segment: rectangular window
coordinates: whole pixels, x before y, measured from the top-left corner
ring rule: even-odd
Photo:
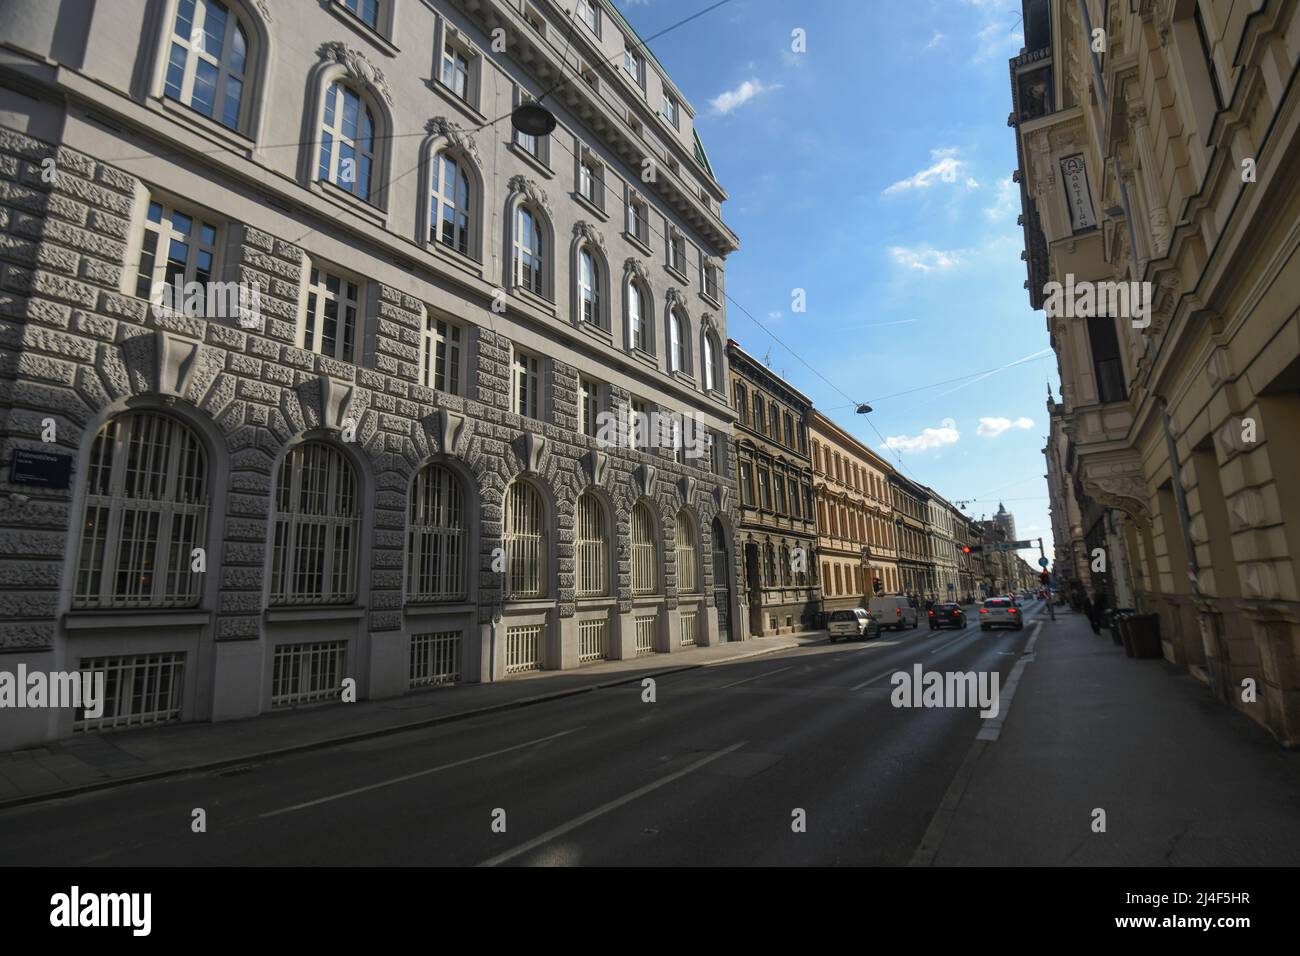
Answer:
[[[184,286],[189,283],[199,283],[203,288],[203,315],[207,316],[208,288],[215,270],[219,228],[214,220],[152,200],[149,204],[142,240],[141,255],[137,274],[135,294],[156,304],[170,303],[172,311],[183,311],[186,299]]]
[[[297,342],[298,346],[325,356],[347,362],[355,361],[355,343],[361,295],[359,282],[312,265],[306,290],[305,304],[300,316]]]
[[[756,393],[753,397],[753,424],[754,430],[761,433],[764,429],[765,425],[764,405],[762,397]]]
[[[668,93],[664,93],[661,108],[661,112],[674,128],[679,127],[679,109],[677,101]]]
[[[751,467],[748,461],[742,461],[739,466],[739,480],[742,502],[745,506],[753,507],[754,503],[754,495],[752,483]]]
[[[705,295],[717,303],[718,300],[718,269],[715,265],[706,261],[702,263],[702,283]]]
[[[470,59],[464,51],[449,41],[444,45],[441,80],[443,84],[462,100],[470,102]]]
[[[79,669],[82,673],[104,674],[102,713],[97,717],[88,717],[83,707],[74,712],[74,732],[115,729],[178,721],[181,716],[185,653],[161,653],[120,657],[81,658]]]
[[[520,416],[541,419],[540,400],[540,363],[538,358],[516,349],[512,361],[512,383],[511,410]]]
[[[685,271],[685,238],[674,231],[670,233],[668,244],[668,266],[682,275]]]
[[[776,509],[779,514],[788,514],[788,506],[786,490],[786,482],[784,476],[778,475],[774,477],[774,482],[776,493]]]
[[[1122,401],[1127,397],[1123,368],[1115,326],[1115,320],[1109,316],[1089,316],[1087,321],[1099,402],[1104,403]]]
[[[624,70],[638,86],[644,86],[644,61],[642,57],[633,47],[630,40],[625,42],[623,65]]]
[[[781,436],[781,426],[780,419],[781,413],[779,407],[774,404],[770,407],[770,429],[769,434],[775,439],[779,440]]]
[[[411,641],[409,676],[409,687],[413,688],[444,685],[456,683],[460,680],[462,635],[460,631],[444,631],[413,635]]]
[[[633,236],[644,245],[649,245],[649,215],[648,206],[641,200],[632,197],[628,204],[628,214],[627,229],[629,234]]]
[[[272,707],[279,707],[339,697],[342,691],[342,682],[346,674],[347,641],[313,642],[276,646],[273,660]]]
[[[768,470],[761,467],[758,471],[759,501],[760,507],[765,510],[770,510],[772,502],[771,498],[770,477]]]
[[[720,447],[717,441],[716,436],[712,431],[707,431],[704,436],[706,460],[707,460],[710,473],[717,475],[722,475],[720,455]]]
[[[749,409],[746,389],[741,383],[735,382],[733,386],[733,402],[741,424],[747,426],[749,425]]]
[[[423,368],[422,383],[427,387],[457,395],[464,395],[464,333],[461,326],[429,315],[424,331]]]
[[[578,660],[580,664],[592,662],[606,659],[608,655],[608,621],[604,619],[579,621],[579,653]]]
[[[650,441],[650,406],[646,401],[633,397],[630,401],[630,419],[629,426],[631,430],[630,440],[633,447],[639,450],[648,449]]]
[[[588,378],[580,378],[578,399],[579,431],[583,434],[593,438],[597,435],[601,408],[602,387],[600,383]]]
[[[603,208],[603,186],[601,166],[585,155],[579,163],[578,193],[584,198],[599,208]]]
[[[601,13],[596,0],[577,0],[577,11],[580,19],[592,33],[599,37],[601,22],[600,18]]]
[[[634,617],[635,626],[636,656],[654,654],[656,650],[657,618],[656,615]]]
[[[344,0],[346,8],[370,27],[376,30],[378,29],[378,0]]]
[[[506,665],[505,670],[507,674],[539,670],[541,666],[541,651],[544,625],[530,625],[528,626],[511,626],[506,628]]]
[[[787,413],[784,415],[785,437],[785,444],[792,449],[795,447],[794,430],[794,423],[791,414]]]

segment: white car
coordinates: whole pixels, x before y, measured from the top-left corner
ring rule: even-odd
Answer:
[[[882,630],[888,628],[896,630],[907,628],[916,628],[919,616],[916,608],[912,607],[905,597],[897,595],[880,595],[871,598],[869,604],[869,613],[871,618]]]
[[[879,626],[872,620],[867,611],[861,608],[833,610],[827,617],[827,631],[830,642],[834,643],[843,638],[861,638],[865,639],[878,636],[880,632]]]
[[[1011,627],[1017,630],[1023,629],[1024,624],[1022,611],[1012,596],[1001,596],[987,599],[981,608],[979,614],[980,626],[982,631],[987,631],[994,627]]]

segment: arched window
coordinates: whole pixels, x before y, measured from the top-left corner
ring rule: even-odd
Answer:
[[[645,320],[645,297],[643,289],[634,278],[628,281],[627,292],[628,314],[628,329],[629,341],[632,348],[647,352],[652,352],[647,326]]]
[[[652,513],[645,502],[638,502],[632,510],[630,534],[631,542],[631,589],[633,594],[651,594],[657,591],[657,550],[655,538],[655,526]]]
[[[525,481],[516,481],[508,488],[506,496],[504,541],[506,553],[506,598],[534,598],[546,596],[546,555],[545,510],[541,496],[533,485]]]
[[[371,175],[375,160],[374,141],[376,126],[373,111],[358,92],[340,81],[336,81],[325,91],[318,170],[318,178],[330,182],[368,202],[371,198]]]
[[[74,606],[81,608],[174,607],[198,605],[203,574],[193,572],[194,550],[206,546],[208,495],[207,457],[196,435],[180,421],[152,412],[127,412],[106,422],[94,438],[87,467],[87,496],[80,536]]]
[[[601,327],[605,327],[601,296],[600,273],[598,260],[586,246],[580,249],[578,262],[579,268],[579,297],[582,321]]]
[[[609,573],[608,528],[605,509],[597,495],[589,491],[578,498],[575,547],[576,571],[576,596],[581,597],[605,596],[609,594]]]
[[[687,370],[686,359],[686,353],[685,332],[682,319],[679,313],[674,308],[669,315],[669,337],[670,371],[683,371]]]
[[[703,348],[704,384],[707,391],[718,391],[722,380],[720,367],[718,363],[718,350],[713,333],[705,333],[703,341]]]
[[[271,604],[323,604],[351,602],[355,597],[359,528],[358,484],[354,469],[340,450],[321,442],[308,442],[293,447],[281,462],[276,489],[270,596]]]
[[[178,0],[170,42],[163,94],[234,130],[240,129],[244,110],[244,90],[248,81],[249,59],[249,34],[240,17],[219,0]]]
[[[514,216],[513,247],[513,279],[515,283],[538,295],[544,295],[543,270],[543,239],[541,222],[533,209],[522,202],[516,208]]]
[[[416,475],[409,497],[407,560],[407,600],[419,602],[452,601],[465,599],[466,533],[464,499],[461,483],[449,469],[439,465],[428,465]]]
[[[462,254],[470,254],[471,188],[469,174],[463,161],[443,150],[434,155],[430,179],[431,194],[429,242],[437,242]]]
[[[678,512],[676,519],[676,551],[677,589],[679,593],[697,593],[700,589],[699,565],[695,522],[687,511],[683,510]]]

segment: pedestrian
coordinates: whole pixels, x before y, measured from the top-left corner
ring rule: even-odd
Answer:
[[[1098,618],[1097,607],[1093,599],[1092,592],[1085,592],[1083,609],[1094,634],[1100,634],[1100,624]]]

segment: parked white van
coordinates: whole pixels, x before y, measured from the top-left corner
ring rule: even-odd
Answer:
[[[882,630],[888,628],[899,630],[918,627],[918,613],[916,608],[912,607],[905,597],[897,595],[880,595],[871,598],[869,604],[869,614]]]

